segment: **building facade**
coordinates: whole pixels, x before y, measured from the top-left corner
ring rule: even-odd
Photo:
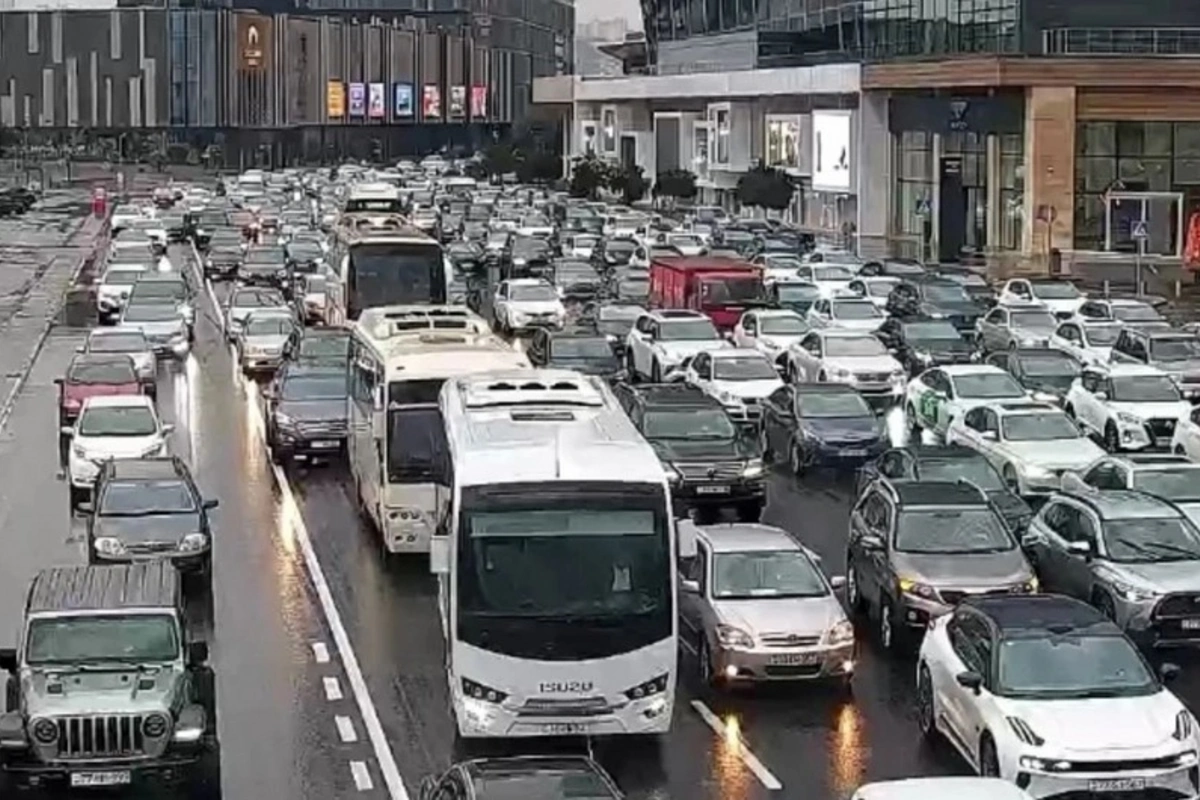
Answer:
[[[418,16],[270,13],[220,8],[112,8],[0,13],[0,128],[18,129],[24,136],[149,135],[201,145],[219,145],[228,160],[285,162],[335,157],[421,154],[446,147],[474,147],[503,134],[511,124],[527,116],[532,79],[564,69],[552,42],[525,40],[521,50],[495,44],[490,31],[478,31],[469,24],[448,27]],[[574,24],[571,13],[555,18],[562,39]],[[538,2],[568,8],[556,0]]]

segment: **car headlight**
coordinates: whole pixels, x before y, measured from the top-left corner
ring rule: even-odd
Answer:
[[[141,455],[142,458],[150,458],[165,455],[166,453],[166,442],[160,442],[146,448]]]
[[[35,742],[42,745],[47,746],[54,744],[58,739],[58,726],[53,720],[47,719],[37,719],[32,722],[29,727],[30,733]]]
[[[719,391],[716,396],[721,403],[727,406],[741,407],[743,404],[743,399],[728,391]]]
[[[826,633],[824,638],[826,643],[830,645],[839,645],[848,643],[854,641],[855,633],[852,623],[848,620],[843,619],[834,624]]]
[[[1185,709],[1180,711],[1176,716],[1174,733],[1173,737],[1180,741],[1186,741],[1193,736],[1195,727],[1195,722],[1191,713]]]
[[[165,715],[156,713],[145,717],[142,722],[142,732],[147,738],[154,739],[159,739],[166,735],[170,727],[170,720]]]
[[[119,556],[124,555],[127,551],[125,544],[118,539],[111,537],[99,537],[93,542],[93,547],[96,552],[103,555],[114,556]]]
[[[933,357],[931,353],[924,351],[916,351],[914,354],[918,361],[927,365],[933,363]]]
[[[201,551],[207,548],[209,540],[207,535],[203,533],[192,533],[187,535],[181,540],[179,548],[181,552],[196,552]]]
[[[747,462],[742,473],[742,477],[748,479],[754,479],[762,476],[764,469],[761,459],[754,459]]]
[[[88,458],[88,452],[86,448],[79,444],[74,444],[72,447],[72,454],[77,458],[87,460]]]
[[[1021,470],[1027,478],[1043,480],[1049,479],[1053,477],[1054,473],[1050,470],[1041,467],[1030,465],[1024,465]]]
[[[1119,424],[1140,428],[1144,426],[1144,421],[1140,418],[1130,413],[1121,411],[1117,413],[1116,417]]]
[[[1036,337],[1026,336],[1022,336],[1019,340],[1020,345],[1024,347],[1031,347],[1029,348],[1037,347],[1043,344],[1046,340]]]
[[[853,376],[852,372],[847,369],[835,366],[827,369],[827,373],[830,378],[837,380],[851,380]]]
[[[1038,402],[1049,403],[1059,403],[1061,398],[1057,395],[1052,393],[1041,391],[1034,391],[1032,394],[1032,399]]]
[[[274,421],[277,426],[282,427],[290,427],[295,424],[295,419],[288,415],[282,412],[276,412],[274,416]]]
[[[752,649],[754,646],[754,640],[748,633],[736,627],[724,624],[718,624],[716,630],[718,641],[722,647],[737,649]]]
[[[1133,585],[1126,582],[1110,578],[1108,582],[1121,598],[1127,602],[1134,603],[1143,603],[1152,601],[1161,596],[1162,593],[1155,590]]]
[[[527,259],[519,257],[513,259],[513,264],[517,266],[523,266],[527,264]]]
[[[898,581],[898,587],[902,593],[911,595],[927,599],[932,599],[936,597],[937,593],[931,586],[906,578],[900,578]]]
[[[1019,758],[1020,768],[1041,772],[1064,772],[1069,771],[1072,767],[1072,763],[1066,760],[1050,759],[1027,756],[1023,756]]]

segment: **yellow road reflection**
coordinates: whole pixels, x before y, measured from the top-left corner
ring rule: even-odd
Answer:
[[[742,760],[740,752],[742,747],[739,720],[734,715],[727,715],[722,721],[724,728],[724,735],[720,740],[721,744],[716,749],[711,767],[712,780],[717,786],[716,796],[729,800],[741,800],[749,796],[751,787],[757,780]]]
[[[829,780],[834,796],[849,796],[862,783],[865,772],[867,754],[864,742],[863,720],[859,708],[852,702],[846,702],[837,710],[833,728],[830,733],[829,751],[830,755],[830,769]]]

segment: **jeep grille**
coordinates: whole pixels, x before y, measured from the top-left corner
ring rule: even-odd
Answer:
[[[119,757],[140,756],[145,754],[145,741],[142,731],[143,715],[97,715],[93,716],[60,717],[56,720],[59,728],[59,746],[58,757],[66,759],[85,759],[105,757]]]

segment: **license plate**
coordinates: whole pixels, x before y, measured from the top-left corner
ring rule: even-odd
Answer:
[[[698,486],[696,489],[696,493],[702,495],[722,495],[730,493],[730,486]]]
[[[862,457],[867,455],[867,451],[864,449],[847,449],[842,451],[842,454],[846,457]]]
[[[125,785],[131,784],[131,771],[112,771],[110,772],[87,772],[71,773],[70,778],[70,786],[75,787],[103,787]]]
[[[1184,630],[1200,630],[1200,618],[1195,619],[1185,619],[1181,620],[1181,628]]]
[[[1146,782],[1144,778],[1118,778],[1114,779],[1105,779],[1089,780],[1088,785],[1089,791],[1098,792],[1139,791],[1145,789]]]
[[[335,440],[322,440],[318,441],[314,441],[311,445],[313,449],[334,449],[339,446],[339,442]]]
[[[819,663],[821,659],[821,655],[816,653],[794,653],[790,654],[781,654],[768,657],[768,664],[779,666],[796,665],[808,665]]]
[[[543,733],[550,735],[576,735],[588,733],[588,725],[585,723],[547,723],[542,726]]]

